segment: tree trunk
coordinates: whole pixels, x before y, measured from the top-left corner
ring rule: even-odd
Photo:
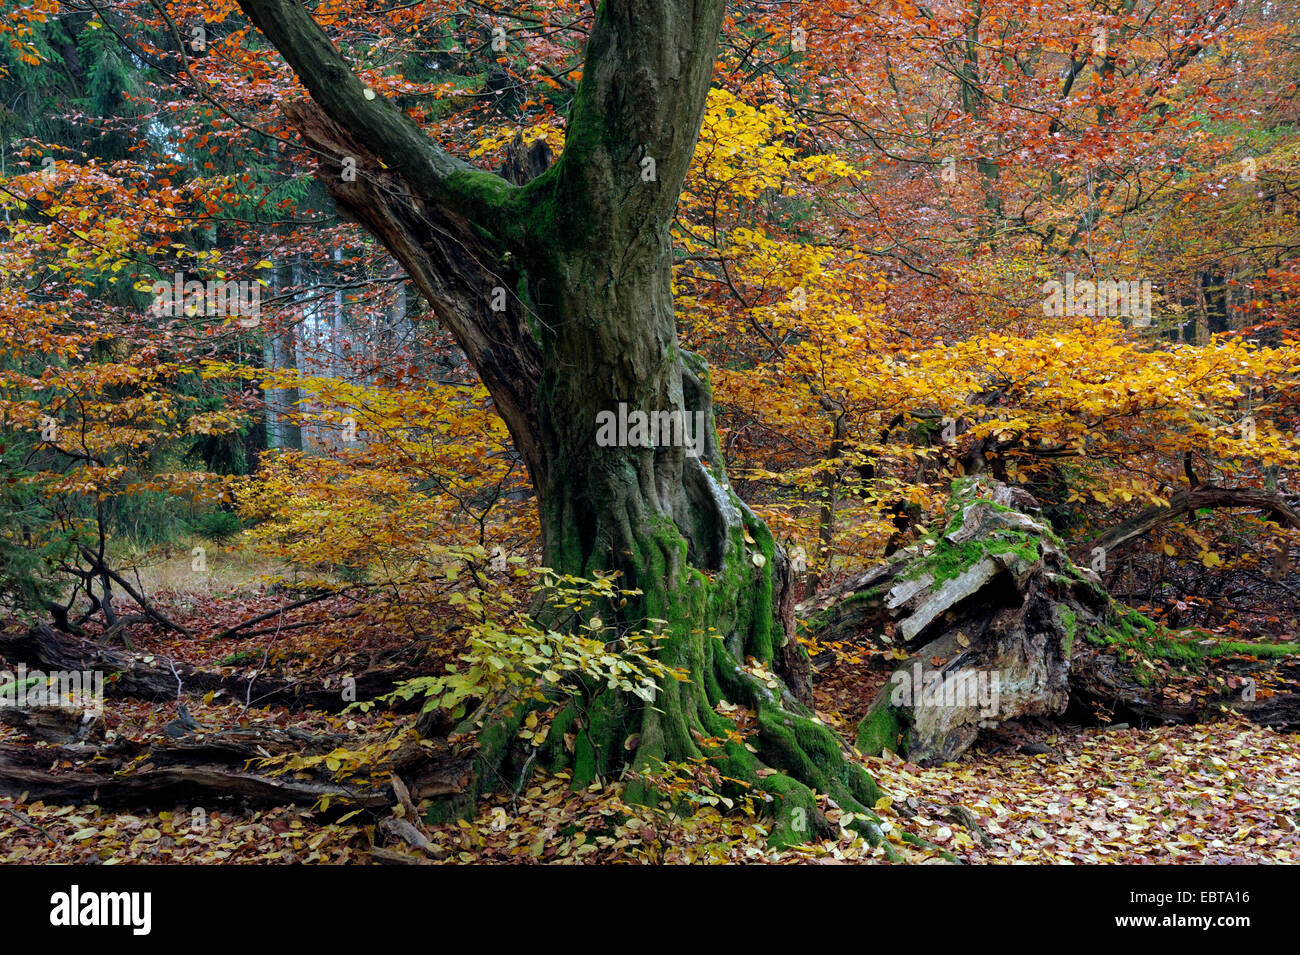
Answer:
[[[297,414],[298,388],[286,389],[270,389],[265,395],[266,444],[270,450],[302,450],[302,437],[300,429],[292,416]],[[266,366],[274,369],[298,367],[295,338],[295,325],[288,321],[282,326],[278,321],[274,327],[264,327],[263,359]],[[284,265],[278,270],[281,277],[279,292],[289,285],[300,286],[297,266]]]
[[[709,757],[724,773],[776,801],[775,843],[802,841],[824,827],[813,789],[868,817],[876,788],[839,739],[802,707],[789,686],[771,688],[760,668],[774,666],[801,692],[807,691],[806,662],[786,630],[793,615],[788,563],[767,529],[731,490],[714,433],[708,369],[678,346],[670,281],[670,224],[703,117],[723,11],[723,0],[604,0],[596,16],[562,154],[555,166],[520,187],[447,155],[392,104],[367,92],[308,13],[288,0],[241,0],[241,6],[296,71],[315,101],[288,103],[285,111],[321,158],[320,174],[335,198],[395,254],[479,373],[529,470],[539,502],[545,563],[577,576],[613,569],[644,596],[613,613],[628,627],[661,620],[660,657],[690,674],[689,682],[667,681],[652,706],[607,694],[584,714],[571,707],[557,715],[541,762],[573,769],[575,787],[625,767]],[[678,424],[666,442],[600,441],[601,415],[642,412]],[[514,780],[522,770],[511,756],[512,718],[482,735],[480,780]],[[751,708],[759,731],[750,751],[715,705],[725,700]],[[573,754],[561,743],[572,729]],[[633,798],[652,794],[633,785]],[[879,839],[874,821],[863,830]]]
[[[1024,718],[1103,712],[1142,722],[1182,722],[1212,718],[1230,707],[1263,724],[1292,728],[1300,708],[1300,666],[1268,645],[1232,644],[1168,631],[1111,599],[1092,571],[1075,565],[1046,522],[1015,509],[1037,505],[1027,493],[985,478],[956,484],[945,529],[802,606],[805,624],[815,635],[834,641],[864,641],[907,654],[860,721],[857,747],[870,755],[889,749],[920,763],[953,760],[974,743],[981,730]],[[1168,695],[1158,674],[1167,671],[1198,690]],[[1273,688],[1255,699],[1254,684]]]

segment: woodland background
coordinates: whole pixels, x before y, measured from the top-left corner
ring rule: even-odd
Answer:
[[[45,623],[141,661],[180,689],[194,672],[225,675],[181,710],[170,693],[114,695],[103,719],[110,738],[151,740],[219,728],[311,735],[321,749],[262,751],[260,768],[285,780],[323,772],[336,788],[269,805],[100,806],[95,791],[40,795],[14,774],[0,828],[8,860],[200,861],[769,860],[885,858],[851,829],[802,849],[768,850],[763,811],[698,764],[664,767],[655,784],[676,797],[669,808],[628,805],[613,778],[575,793],[560,774],[490,799],[471,820],[419,826],[418,841],[382,837],[426,811],[399,792],[366,802],[412,745],[414,712],[427,694],[450,719],[474,718],[488,699],[535,694],[581,673],[629,681],[667,678],[640,649],[611,665],[599,641],[559,643],[526,613],[540,580],[576,607],[616,595],[617,581],[541,575],[536,511],[523,465],[476,374],[384,248],[337,212],[280,106],[303,91],[234,2],[29,2],[0,4],[0,600],[10,633]],[[1247,660],[1286,658],[1297,631],[1300,272],[1300,31],[1295,4],[1236,0],[954,0],[731,3],[700,139],[673,226],[678,336],[711,364],[720,437],[734,487],[785,546],[808,599],[922,538],[943,516],[955,480],[978,472],[1030,492],[1079,562],[1097,571],[1111,594],[1158,625]],[[991,744],[959,762],[925,769],[890,755],[868,759],[896,855],[911,859],[1294,861],[1299,857],[1295,739],[1226,713],[1215,723],[1156,728],[1039,727],[1036,753]],[[585,2],[348,4],[321,0],[310,8],[371,89],[398,104],[453,153],[508,176],[560,153],[594,9]],[[898,652],[807,633],[820,716],[849,737]],[[1150,322],[1090,309],[1047,315],[1045,285],[1067,278],[1149,283]],[[1207,682],[1182,654],[1136,651],[1170,700],[1191,703]],[[154,284],[240,287],[259,307],[241,314],[190,298],[168,309]],[[396,823],[376,822],[378,806],[397,800]],[[10,725],[5,746],[32,746]]]

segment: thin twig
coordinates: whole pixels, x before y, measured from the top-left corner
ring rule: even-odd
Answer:
[[[53,837],[45,828],[34,822],[17,811],[7,806],[0,806],[0,808],[12,815],[27,827],[37,830],[44,834],[49,841],[57,844],[58,840]]]

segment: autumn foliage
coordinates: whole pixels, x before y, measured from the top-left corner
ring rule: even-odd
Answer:
[[[681,345],[709,361],[721,447],[735,488],[785,546],[804,598],[922,539],[940,522],[955,479],[981,472],[1031,492],[1081,565],[1091,563],[1115,596],[1173,627],[1286,644],[1300,619],[1292,562],[1300,470],[1299,33],[1291,7],[1254,0],[1150,0],[1115,7],[1076,0],[750,2],[730,4],[703,126],[672,227],[674,292]],[[540,568],[539,522],[525,465],[473,368],[383,245],[338,211],[318,179],[323,158],[304,146],[281,106],[306,94],[291,71],[230,0],[77,4],[0,2],[0,602],[7,620],[48,621],[97,638],[232,635],[240,614],[198,612],[150,572],[172,560],[196,569],[235,553],[259,562],[251,613],[302,600],[286,622],[325,636],[301,655],[319,662],[399,633],[422,644],[404,663],[427,671],[385,702],[478,717],[506,700],[590,699],[606,684],[645,694],[681,673],[654,661],[654,629],[589,627],[592,606],[624,595],[616,579],[553,577]],[[497,171],[531,148],[546,161],[560,154],[596,5],[567,0],[472,5],[446,0],[380,5],[321,0],[310,9],[365,82],[458,157]],[[1177,494],[1202,487],[1268,495],[1269,506],[1170,509]],[[611,831],[650,858],[675,854],[650,833],[683,825],[675,813]],[[719,778],[682,783],[675,766],[656,784],[714,810],[731,800]],[[540,609],[557,591],[589,631],[568,644]],[[1051,286],[1131,284],[1134,296],[1050,302]],[[1098,557],[1096,543],[1152,508],[1170,510]],[[505,848],[483,832],[484,852],[534,852],[533,838]],[[227,287],[256,302],[253,310],[220,306]],[[551,805],[570,798],[546,782],[532,796]],[[996,818],[1010,830],[1021,820],[999,802]],[[580,811],[621,813],[593,797]],[[539,748],[548,729],[523,727]]]

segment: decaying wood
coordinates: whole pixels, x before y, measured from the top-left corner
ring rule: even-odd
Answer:
[[[446,852],[434,844],[420,827],[410,821],[392,816],[388,816],[381,820],[378,826],[379,831],[391,842],[402,842],[423,852],[430,857],[437,858]]]
[[[959,500],[961,515],[938,541],[901,550],[893,558],[804,606],[804,619],[816,630],[838,639],[850,631],[881,646],[904,650],[908,655],[873,702],[859,734],[859,746],[867,750],[902,748],[912,760],[949,761],[970,746],[983,728],[1023,717],[1060,715],[1070,703],[1070,657],[1076,628],[1098,621],[1108,602],[1094,574],[1076,569],[1043,521],[1011,509],[979,491],[988,485],[976,483],[967,498]],[[948,695],[933,702],[927,694],[940,685]]]
[[[1024,493],[981,478],[954,497],[960,514],[940,537],[900,551],[891,561],[850,579],[799,608],[806,626],[815,634],[834,640],[866,640],[886,649],[903,649],[908,656],[873,702],[859,729],[858,746],[865,750],[900,749],[917,762],[950,760],[970,746],[983,729],[1026,717],[1105,712],[1143,724],[1195,721],[1214,717],[1231,708],[1267,726],[1300,729],[1300,699],[1285,678],[1271,693],[1249,700],[1240,693],[1200,694],[1187,703],[1167,696],[1148,679],[1144,683],[1122,650],[1089,644],[1086,635],[1105,631],[1124,611],[1107,595],[1095,573],[1074,563],[1044,521],[1016,509],[1035,509]],[[1234,506],[1273,506],[1276,501],[1223,493],[1223,489],[1205,489]],[[1231,672],[1232,661],[1206,660],[1207,686],[1218,685],[1211,677]],[[918,685],[953,687],[952,696],[927,699],[910,691]],[[1193,491],[1176,502],[1185,509],[1210,501]],[[981,697],[975,690],[996,675],[998,692]],[[1143,522],[1137,520],[1108,540],[1125,541]]]
[[[789,635],[783,644],[777,648],[773,666],[776,673],[782,680],[794,698],[804,705],[811,707],[813,703],[812,669],[793,636],[795,632],[796,583],[788,556],[779,549],[775,556],[776,565],[773,570],[774,608],[783,633]]]
[[[16,729],[35,741],[59,743],[76,743],[102,738],[104,731],[101,717],[81,709],[49,705],[21,707],[8,706],[0,707],[0,722]]]
[[[1208,721],[1232,710],[1261,725],[1284,731],[1300,731],[1300,663],[1286,660],[1274,669],[1257,664],[1259,676],[1268,670],[1270,686],[1266,693],[1247,693],[1240,687],[1197,696],[1186,702],[1163,695],[1161,686],[1137,679],[1135,669],[1105,649],[1083,646],[1073,660],[1072,695],[1082,708],[1096,708],[1109,714],[1111,719],[1123,720],[1138,725],[1184,724]],[[1221,660],[1209,665],[1206,684],[1220,686],[1214,676],[1239,676],[1245,671],[1239,661]]]
[[[147,745],[121,738],[105,745],[80,744],[39,747],[0,744],[0,794],[52,801],[104,805],[167,805],[188,800],[217,801],[233,799],[262,806],[313,804],[325,796],[342,805],[378,808],[391,804],[392,794],[385,788],[357,788],[324,781],[298,779],[291,773],[275,776],[246,768],[250,762],[280,752],[320,748],[282,734],[249,732],[242,735],[202,737]]]
[[[545,139],[539,139],[530,144],[525,144],[522,132],[518,132],[507,146],[505,160],[499,174],[507,181],[521,186],[541,175],[552,164],[554,157]]]
[[[368,854],[377,864],[392,865],[428,865],[435,864],[430,860],[416,856],[409,853],[396,851],[379,847],[372,847]]]
[[[11,665],[22,663],[33,669],[45,671],[99,671],[105,674],[104,694],[116,698],[128,697],[150,700],[174,699],[181,693],[224,692],[231,700],[256,704],[341,711],[353,700],[364,702],[390,691],[396,683],[420,674],[412,667],[365,668],[359,659],[347,696],[342,676],[326,680],[286,680],[260,671],[225,673],[200,670],[183,665],[114,649],[89,640],[42,625],[34,627],[13,626],[0,631],[0,655]]]
[[[312,734],[294,730],[243,728],[171,740],[147,742],[118,738],[108,743],[41,746],[0,744],[0,795],[59,802],[136,807],[173,805],[189,801],[203,805],[231,801],[257,806],[314,805],[327,796],[332,807],[382,810],[400,802],[390,779],[401,779],[407,802],[460,791],[467,777],[467,761],[446,746],[426,745],[398,751],[393,760],[394,775],[383,785],[356,785],[287,772],[278,775],[256,768],[260,759],[290,753],[321,755],[344,743],[344,738],[333,734]]]

